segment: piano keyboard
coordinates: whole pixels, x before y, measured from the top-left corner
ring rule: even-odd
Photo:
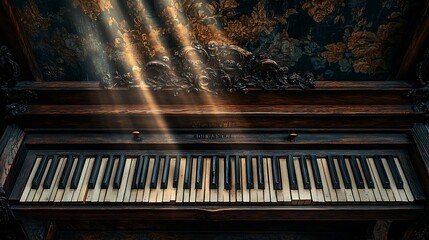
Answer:
[[[137,156],[117,155],[101,155],[35,155],[34,163],[18,201],[27,203],[34,202],[65,202],[88,203],[104,202],[139,203],[266,203],[295,204],[299,205],[317,203],[390,202],[413,202],[414,198],[397,155],[329,155],[325,156],[311,155],[278,155],[274,156],[256,155],[210,155],[141,155]]]

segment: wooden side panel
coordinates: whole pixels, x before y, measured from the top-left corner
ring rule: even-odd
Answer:
[[[0,158],[0,188],[3,188],[13,164],[16,156],[23,140],[25,135],[24,131],[16,125],[9,125],[6,130],[0,142],[0,149],[1,153]]]

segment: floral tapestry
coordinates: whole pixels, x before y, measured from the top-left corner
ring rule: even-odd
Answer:
[[[103,75],[117,71],[124,72],[140,71],[146,62],[172,55],[178,48],[191,45],[194,41],[206,46],[211,41],[222,42],[238,46],[257,55],[270,57],[282,66],[286,66],[295,72],[313,72],[317,80],[387,80],[400,63],[404,45],[409,39],[411,30],[408,26],[415,10],[419,5],[420,1],[404,0],[216,0],[13,0],[20,18],[44,77],[45,81],[99,81]]]

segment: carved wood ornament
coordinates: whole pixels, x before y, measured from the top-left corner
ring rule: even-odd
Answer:
[[[216,94],[228,92],[241,91],[246,92],[248,88],[252,87],[266,89],[284,89],[294,87],[303,89],[315,87],[315,79],[312,73],[308,72],[303,76],[297,73],[290,73],[288,68],[279,66],[274,60],[264,56],[257,56],[237,46],[211,41],[208,46],[203,46],[197,43],[194,43],[175,52],[171,58],[166,56],[161,59],[151,61],[146,64],[144,71],[144,84],[155,90],[171,88],[181,91],[189,92],[193,91],[200,92],[208,92]],[[139,87],[140,85],[134,76],[130,73],[121,74],[117,72],[112,77],[109,73],[100,81],[100,87],[107,89],[118,87]]]
[[[423,56],[422,60],[417,64],[416,71],[416,75],[417,81],[421,88],[414,89],[410,92],[410,96],[413,100],[413,110],[417,112],[429,113],[429,49],[427,49]]]

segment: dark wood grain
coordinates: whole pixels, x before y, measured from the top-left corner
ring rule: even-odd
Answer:
[[[33,133],[28,135],[25,142],[28,148],[32,149],[43,148],[58,149],[63,148],[70,149],[74,148],[87,149],[95,148],[130,149],[152,148],[161,149],[172,149],[186,145],[193,145],[192,148],[211,148],[219,149],[220,147],[233,146],[233,149],[240,149],[246,146],[248,149],[261,148],[267,148],[271,149],[276,148],[290,149],[297,148],[312,148],[320,146],[327,148],[344,148],[351,147],[355,148],[362,147],[379,148],[386,147],[398,149],[407,147],[411,142],[406,134],[396,133],[340,133],[336,132],[318,133],[299,132],[295,141],[287,141],[288,132],[281,129],[261,130],[255,132],[238,129],[219,129],[215,130],[187,129],[189,130],[174,131],[167,133],[156,131],[149,131],[140,133],[142,141],[134,141],[131,133],[85,133],[75,133],[71,132],[57,133]],[[196,147],[195,145],[201,145],[200,147]]]
[[[108,220],[112,219],[119,220],[208,220],[212,221],[219,220],[237,221],[244,220],[250,221],[255,220],[331,220],[373,220],[380,219],[403,220],[414,220],[420,217],[424,208],[422,205],[376,206],[356,206],[352,205],[340,206],[269,206],[251,207],[247,206],[223,207],[206,205],[201,207],[187,206],[98,206],[68,206],[67,207],[43,205],[34,206],[24,205],[13,205],[12,209],[17,219],[29,218],[34,219],[45,219],[48,215],[51,220],[70,220],[74,219],[99,220]]]
[[[429,36],[429,2],[425,2],[419,12],[415,13],[415,18],[417,18],[417,24],[414,25],[415,26],[413,30],[411,39],[407,45],[408,47],[402,59],[402,61],[398,70],[395,77],[397,79],[402,79],[411,77],[415,77],[414,71],[416,63],[422,55],[425,48],[429,47],[429,42],[428,44]],[[413,25],[410,25],[412,29]]]
[[[16,125],[9,125],[5,133],[2,137],[0,148],[1,155],[0,156],[0,188],[3,188],[13,165],[16,156],[23,140],[25,135],[24,131]],[[4,139],[7,139],[7,142],[5,143]]]
[[[5,38],[7,43],[11,49],[17,59],[21,69],[22,73],[22,79],[27,81],[33,79],[37,81],[42,81],[42,75],[26,35],[22,26],[18,15],[14,5],[11,0],[2,0],[0,3],[0,12],[3,14],[0,14],[0,29]]]
[[[228,93],[217,95],[202,93],[183,93],[178,96],[174,96],[175,90],[171,90],[153,91],[147,88],[120,89],[104,90],[99,88],[97,82],[21,82],[15,89],[19,90],[28,89],[37,92],[38,98],[31,103],[36,104],[45,104],[84,105],[93,104],[97,105],[102,104],[154,104],[161,105],[170,104],[181,105],[222,104],[222,105],[233,104],[239,105],[244,104],[255,104],[253,103],[274,105],[283,104],[337,104],[341,105],[354,104],[360,105],[365,104],[410,104],[410,99],[404,96],[411,90],[413,85],[408,82],[396,81],[382,81],[378,82],[374,81],[361,82],[345,81],[326,81],[318,84],[317,88],[305,90],[291,88],[286,90],[272,90],[250,89],[246,94],[238,92]]]

